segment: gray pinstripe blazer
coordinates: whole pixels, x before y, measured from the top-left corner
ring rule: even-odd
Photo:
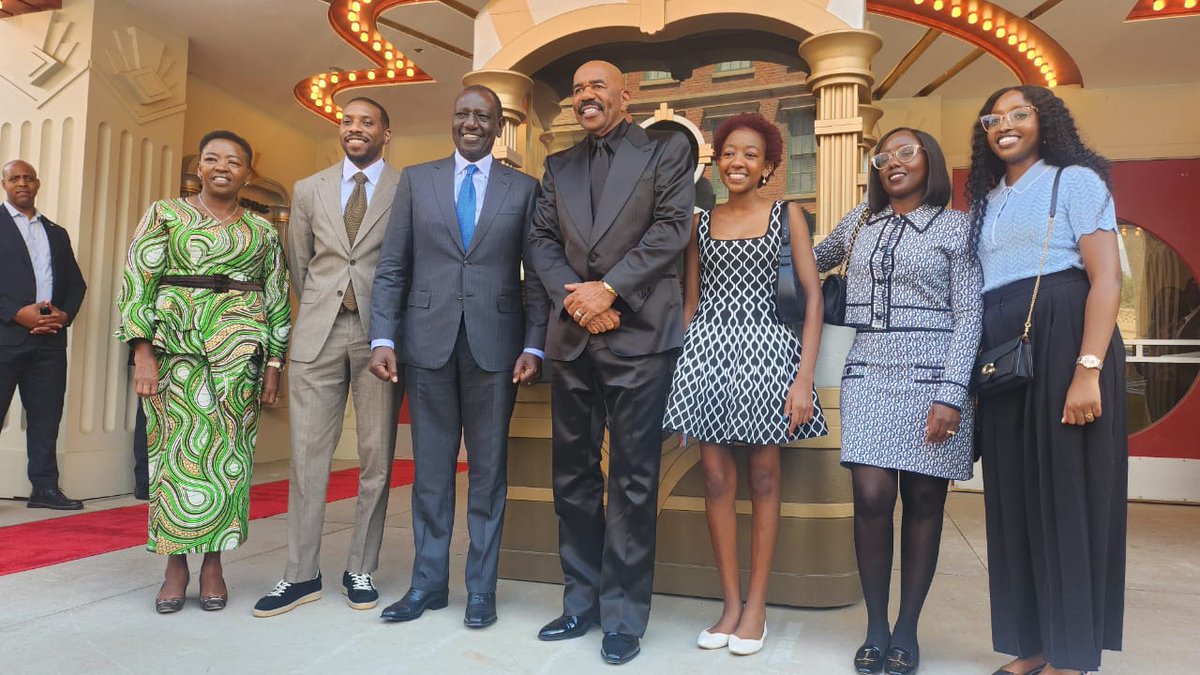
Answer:
[[[525,347],[544,349],[548,308],[546,291],[530,265],[525,267],[524,293],[520,276],[522,256],[538,191],[537,180],[497,162],[493,165],[475,234],[465,251],[457,220],[453,191],[454,157],[408,167],[401,174],[372,294],[370,339],[394,339],[399,361],[430,370],[447,363],[454,347],[460,322],[464,322],[472,353],[479,367],[492,373],[511,369]]]

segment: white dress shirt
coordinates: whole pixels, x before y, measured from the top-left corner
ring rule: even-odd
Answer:
[[[490,153],[475,162],[470,162],[456,150],[453,156],[455,166],[453,190],[453,196],[456,206],[461,187],[466,175],[468,166],[474,164],[477,170],[472,178],[476,193],[475,206],[475,219],[477,225],[481,214],[487,190],[487,186],[494,160]],[[384,346],[394,349],[395,345],[393,340],[385,338],[378,338],[371,341],[372,349]],[[544,359],[544,351],[531,347],[527,347],[522,351],[535,355],[540,359]]]
[[[52,297],[54,277],[50,244],[46,230],[38,212],[30,219],[5,200],[4,205],[13,219],[27,247],[32,264],[36,282],[36,302],[51,301]]]
[[[367,204],[370,203],[383,171],[385,163],[382,157],[365,169],[360,169],[348,159],[344,159],[341,186],[341,207],[343,214],[356,185],[353,177],[360,171],[366,175],[367,179],[365,186]]]

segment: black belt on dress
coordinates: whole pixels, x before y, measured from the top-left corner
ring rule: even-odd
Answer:
[[[244,281],[233,279],[223,274],[216,274],[212,275],[164,275],[160,280],[160,284],[183,287],[209,289],[219,293],[224,293],[231,290],[246,291],[263,291],[263,283],[255,281]]]

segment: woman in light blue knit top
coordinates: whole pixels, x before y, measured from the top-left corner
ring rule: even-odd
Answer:
[[[981,394],[978,408],[985,489],[993,647],[1015,657],[996,674],[1077,673],[1099,669],[1102,649],[1121,649],[1126,532],[1127,459],[1124,350],[1116,322],[1122,280],[1114,203],[1107,185],[1108,163],[1083,144],[1068,109],[1053,92],[1037,86],[1000,89],[985,102],[974,135],[968,191],[983,276],[984,304],[982,352],[1005,344],[1022,335],[1033,303],[1030,337],[1034,376],[1029,384],[997,393]]]

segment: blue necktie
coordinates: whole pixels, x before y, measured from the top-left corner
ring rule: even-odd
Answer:
[[[457,200],[457,217],[464,248],[469,247],[476,225],[476,193],[473,178],[478,169],[474,164],[468,164],[465,176],[460,187]]]

